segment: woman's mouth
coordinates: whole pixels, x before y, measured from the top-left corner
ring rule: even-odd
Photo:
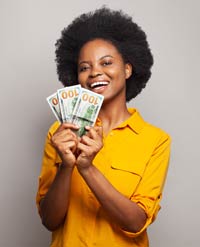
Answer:
[[[108,86],[109,82],[105,81],[98,81],[91,83],[89,86],[91,90],[97,93],[102,93],[107,86]]]
[[[102,81],[98,82],[95,82],[91,84],[90,85],[91,90],[92,89],[104,86],[107,86],[109,83],[106,81]]]

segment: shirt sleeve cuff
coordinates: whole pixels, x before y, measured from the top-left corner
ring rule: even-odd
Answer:
[[[145,212],[147,216],[147,219],[144,225],[139,231],[134,233],[132,232],[131,232],[121,229],[121,231],[123,231],[126,236],[134,238],[138,236],[147,229],[147,228],[155,219],[160,209],[160,206],[157,204],[154,209],[153,212],[154,213],[147,212],[143,206],[144,205],[139,205]]]

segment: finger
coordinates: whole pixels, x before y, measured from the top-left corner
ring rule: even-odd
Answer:
[[[77,139],[77,137],[75,133],[69,129],[64,130],[66,129],[63,130],[57,133],[55,133],[55,135],[58,139],[59,138],[71,139],[72,138]]]
[[[95,126],[94,128],[100,137],[103,137],[103,127],[101,126]]]
[[[93,139],[85,135],[84,137],[83,135],[81,142],[77,143],[83,144],[77,147],[80,147],[82,151],[86,151],[87,150],[92,153],[95,153],[99,151],[102,147],[103,146],[102,139],[98,137],[98,139]]]
[[[79,128],[80,127],[74,124],[65,122],[66,123],[63,123],[59,126],[57,130],[58,132],[64,130],[65,129],[78,130]]]
[[[95,145],[95,141],[92,137],[88,136],[89,134],[88,132],[88,135],[83,135],[81,139],[80,143],[82,143],[89,146]]]
[[[101,126],[96,126],[92,128],[96,131],[96,132],[98,136],[102,139],[103,137],[103,127]]]
[[[70,141],[64,144],[59,145],[59,151],[63,154],[68,154],[74,152],[77,146],[77,143],[73,141]]]
[[[95,145],[86,145],[83,143],[78,143],[77,148],[78,152],[79,150],[79,156],[80,154],[83,158],[84,156],[87,157],[92,157],[92,156],[94,157],[100,149],[100,146],[96,145],[96,143],[93,144]]]
[[[87,136],[88,136],[93,139],[98,139],[100,136],[101,140],[103,136],[103,128],[101,126],[97,126],[93,127],[87,126]]]
[[[71,135],[75,137],[76,139],[77,137],[76,131],[77,131],[79,127],[76,126],[76,129],[74,126],[74,129],[64,128],[67,127],[63,125],[63,126],[60,127],[54,134],[54,136],[64,136]],[[69,124],[66,125],[69,126]]]
[[[88,126],[85,127],[85,128],[87,131],[86,137],[87,136],[93,139],[96,139],[97,135],[96,131],[95,131],[94,127]]]
[[[70,141],[74,141],[77,145],[78,140],[76,135],[70,130],[64,130],[61,132],[57,133],[52,136],[51,141],[52,145],[55,147],[57,147],[64,143],[66,144],[67,143]]]
[[[73,141],[69,141],[71,142],[68,142],[65,149],[65,153],[69,153],[69,151],[72,152],[74,152],[77,146],[77,143]]]
[[[79,142],[77,145],[77,150],[79,151],[79,155],[81,153],[87,153],[88,151],[88,146],[87,146],[84,144]]]

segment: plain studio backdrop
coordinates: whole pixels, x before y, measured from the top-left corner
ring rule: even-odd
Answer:
[[[199,14],[200,4],[198,0],[114,0],[100,1],[88,0],[84,1],[78,0],[69,1],[65,0],[0,0],[0,89],[1,121],[0,147],[1,156],[0,189],[0,247],[42,247],[49,246],[50,234],[42,225],[36,209],[35,200],[45,137],[48,129],[55,119],[46,101],[46,97],[62,86],[57,77],[54,59],[55,43],[60,36],[61,30],[80,14],[100,7],[104,4],[114,9],[121,9],[130,14],[133,18],[146,32],[155,61],[152,71],[152,76],[146,87],[138,97],[128,104],[139,109],[145,120],[162,128],[172,136],[172,149],[170,166],[161,204],[162,208],[155,223],[149,227],[150,247],[197,247],[199,242],[200,202],[199,192],[200,184],[200,122],[199,97],[200,87],[199,80],[200,56],[199,47],[200,41]]]

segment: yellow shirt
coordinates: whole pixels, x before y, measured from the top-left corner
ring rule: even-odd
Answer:
[[[104,175],[117,190],[144,209],[147,216],[146,224],[140,232],[132,233],[124,231],[111,220],[88,187],[76,168],[73,172],[71,184],[70,201],[67,218],[62,226],[52,233],[52,240],[51,247],[116,247],[132,247],[137,246],[148,247],[148,238],[146,230],[147,226],[153,222],[160,208],[159,204],[161,199],[163,187],[167,172],[169,158],[170,138],[164,131],[144,121],[135,109],[129,109],[131,117],[104,137],[104,145],[95,158],[93,163]],[[39,203],[42,197],[44,197],[56,174],[58,166],[61,161],[50,141],[51,137],[59,125],[56,121],[49,130],[46,141],[43,160],[41,173],[39,179],[39,186],[37,196],[37,204],[39,210]]]

